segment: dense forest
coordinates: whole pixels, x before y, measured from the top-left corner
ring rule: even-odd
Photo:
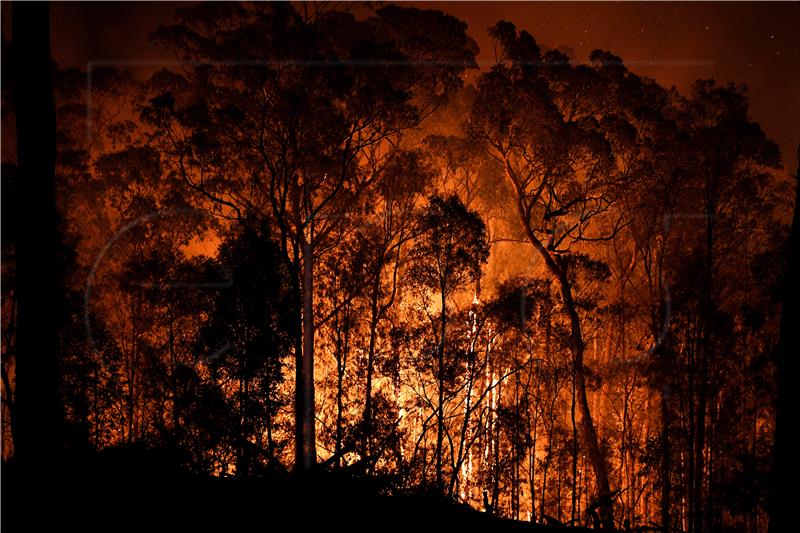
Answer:
[[[178,8],[174,24],[154,27],[150,39],[176,58],[143,79],[125,69],[101,65],[86,71],[51,66],[46,9],[14,9],[14,30],[3,51],[3,121],[15,128],[16,159],[2,161],[2,440],[4,465],[43,469],[75,456],[125,450],[167,450],[184,473],[245,481],[315,471],[372,480],[383,494],[430,494],[508,519],[544,524],[663,531],[767,531],[769,522],[781,353],[791,359],[793,321],[780,313],[786,296],[795,190],[777,146],[751,117],[745,87],[702,78],[683,93],[631,72],[622,58],[598,49],[585,59],[545,46],[509,21],[491,26],[496,62],[478,68],[476,43],[461,20],[439,11],[389,5],[199,3]]]

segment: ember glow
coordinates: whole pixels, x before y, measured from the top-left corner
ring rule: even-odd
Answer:
[[[493,529],[513,522],[640,531],[783,531],[786,497],[780,486],[785,436],[785,382],[795,369],[786,361],[797,341],[789,295],[796,252],[795,177],[798,112],[798,45],[791,32],[798,5],[419,3],[415,4],[211,3],[3,6],[3,61],[10,65],[3,87],[2,456],[13,480],[70,472],[134,472],[143,463],[155,479],[200,485],[212,478],[230,478],[229,492],[246,497],[253,486],[346,502],[336,483],[355,483],[374,498],[433,497],[439,519],[465,503]],[[66,29],[86,26],[87,43]]]

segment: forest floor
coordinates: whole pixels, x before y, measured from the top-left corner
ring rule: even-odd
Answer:
[[[2,531],[6,532],[39,530],[37,523],[53,524],[47,530],[112,532],[139,529],[146,531],[263,531],[267,532],[344,531],[403,531],[411,533],[465,531],[507,532],[524,531],[551,531],[556,528],[495,517],[462,504],[454,504],[429,495],[411,493],[387,495],[373,482],[347,475],[324,472],[301,479],[287,474],[275,474],[263,479],[242,480],[193,475],[180,472],[147,454],[104,454],[84,457],[65,465],[60,475],[45,486],[32,486],[31,481],[20,476],[13,465],[4,464],[2,470]],[[590,531],[583,528],[567,528],[575,532]]]

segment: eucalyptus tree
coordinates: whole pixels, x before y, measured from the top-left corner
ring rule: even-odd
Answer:
[[[256,232],[248,228],[223,244],[215,265],[219,278],[231,280],[229,286],[221,286],[211,301],[207,319],[200,329],[198,340],[210,371],[227,395],[235,416],[235,424],[230,428],[231,444],[235,451],[237,477],[251,476],[258,464],[273,466],[277,459],[276,416],[284,401],[279,389],[284,376],[282,366],[294,336],[292,316],[294,302],[288,289],[288,272],[268,231]]]
[[[413,283],[423,290],[437,295],[440,308],[439,320],[435,327],[437,334],[435,371],[438,399],[435,407],[437,423],[436,453],[436,487],[444,488],[442,464],[443,444],[445,433],[445,420],[444,411],[446,366],[445,357],[448,346],[447,330],[448,318],[448,300],[469,281],[473,282],[480,277],[482,264],[486,263],[489,253],[485,224],[476,212],[468,210],[457,196],[441,197],[434,194],[418,216],[418,234],[411,252],[409,274]]]
[[[397,150],[384,167],[376,184],[376,201],[373,205],[371,216],[360,232],[366,268],[364,274],[365,294],[369,309],[369,325],[364,403],[364,432],[362,446],[363,457],[370,457],[373,412],[372,401],[378,327],[398,297],[401,268],[404,258],[404,248],[414,235],[414,222],[415,206],[420,196],[429,186],[433,180],[430,166],[421,152]]]
[[[670,326],[672,309],[670,286],[675,284],[676,272],[683,258],[680,249],[689,219],[685,215],[692,164],[690,139],[681,126],[682,115],[675,105],[678,96],[651,82],[636,94],[637,127],[644,132],[637,142],[644,161],[637,170],[637,179],[631,183],[620,201],[629,217],[629,224],[613,246],[618,265],[620,333],[623,351],[627,349],[626,331],[639,325],[651,338],[645,347],[630,358],[637,369],[642,361],[648,361],[650,371],[647,377],[651,388],[659,392],[660,414],[660,504],[662,528],[669,529],[671,521],[672,486],[671,448],[672,444],[672,415],[676,402],[675,385],[675,348]]]
[[[621,189],[637,166],[636,129],[625,115],[620,101],[639,81],[624,68],[618,58],[599,51],[593,52],[591,65],[573,65],[566,56],[555,50],[543,52],[529,33],[517,31],[513,24],[500,21],[490,31],[499,48],[498,63],[479,80],[476,100],[470,115],[469,132],[501,166],[511,188],[521,230],[558,285],[563,308],[570,321],[570,347],[573,357],[578,407],[581,415],[581,436],[594,470],[597,496],[602,499],[610,494],[607,462],[602,452],[587,398],[584,371],[585,342],[579,306],[576,302],[572,256],[584,243],[611,240],[623,224],[614,209]],[[600,509],[605,527],[614,527],[610,500]]]
[[[365,193],[371,189],[403,131],[417,125],[461,85],[461,73],[474,65],[475,43],[465,34],[465,24],[441,12],[387,6],[360,20],[344,11],[317,9],[300,13],[290,4],[205,4],[178,10],[179,24],[158,29],[153,39],[175,51],[180,67],[176,72],[162,71],[153,77],[142,115],[155,132],[154,141],[170,156],[175,172],[221,214],[236,220],[267,218],[274,224],[283,259],[290,271],[292,290],[298,303],[295,329],[302,332],[295,341],[295,412],[296,468],[307,471],[315,462],[314,335],[314,263],[322,259],[336,228],[359,221]]]
[[[695,283],[687,283],[690,314],[694,309],[697,327],[692,340],[696,344],[687,366],[690,443],[688,451],[691,461],[687,468],[690,479],[688,490],[689,512],[693,531],[700,531],[716,525],[721,518],[716,503],[711,498],[717,476],[714,467],[706,462],[712,434],[716,432],[714,400],[724,389],[723,373],[728,364],[720,355],[734,350],[733,316],[740,311],[748,277],[742,275],[751,270],[752,258],[763,252],[780,232],[776,219],[780,216],[781,200],[776,194],[781,190],[772,174],[781,165],[778,147],[749,116],[748,102],[743,88],[731,84],[721,85],[712,80],[698,80],[681,106],[686,118],[682,124],[692,143],[692,195],[687,199],[686,209],[695,222],[689,264],[695,266],[691,275]]]

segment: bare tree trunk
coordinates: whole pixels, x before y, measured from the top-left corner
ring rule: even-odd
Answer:
[[[492,432],[493,447],[492,474],[492,493],[491,506],[495,515],[499,516],[500,479],[501,470],[500,465],[500,459],[501,429],[499,426],[499,417],[497,412],[502,404],[503,381],[501,379],[497,384],[495,389],[497,394],[495,402],[495,406],[492,406],[493,415]],[[492,374],[492,381],[494,381],[494,368]]]
[[[441,287],[441,304],[442,306],[440,328],[440,340],[438,350],[438,374],[437,379],[438,383],[437,428],[436,459],[436,478],[437,488],[441,490],[443,488],[442,455],[444,428],[444,414],[443,410],[444,394],[444,357],[446,337],[446,297],[445,286]]]
[[[350,329],[351,325],[350,320],[350,303],[348,301],[341,310],[344,314],[342,323],[336,318],[337,336],[337,356],[337,394],[336,437],[335,450],[336,462],[339,467],[343,466],[344,413],[344,381],[346,374],[347,364],[347,360],[349,353]]]
[[[571,454],[572,493],[571,494],[571,525],[575,525],[576,513],[576,492],[578,488],[577,483],[577,470],[578,442],[577,444],[578,434],[576,420],[576,383],[577,369],[573,368],[572,380],[571,401],[570,413],[571,419],[573,440]]]
[[[660,437],[661,443],[661,497],[660,502],[661,528],[664,533],[668,533],[671,529],[671,516],[670,512],[672,492],[671,475],[671,444],[670,440],[671,422],[670,397],[672,390],[672,382],[671,373],[673,369],[674,361],[672,347],[665,344],[666,339],[662,338],[661,325],[664,321],[663,302],[656,323],[651,323],[655,354],[659,362],[661,378],[663,382],[661,389],[660,398],[661,433]],[[659,293],[663,291],[659,283]]]
[[[336,401],[337,408],[336,417],[336,426],[334,452],[337,466],[341,466],[342,462],[341,454],[343,437],[343,399],[344,359],[342,336],[342,325],[339,319],[339,310],[335,312],[334,324],[336,335],[335,352],[335,356],[337,368],[337,378]]]
[[[548,446],[549,449],[546,457],[542,475],[542,486],[540,506],[540,519],[543,523],[545,519],[546,503],[546,492],[548,472],[552,456],[552,446]],[[554,408],[557,395],[554,389],[554,393],[549,408],[548,416],[544,416],[544,411],[542,417],[543,423],[547,432],[547,443],[552,443],[554,431]],[[549,364],[551,353],[550,347],[551,345],[552,327],[550,317],[548,319],[545,335],[545,358]],[[550,427],[547,429],[547,420],[550,420]]]
[[[381,268],[379,265],[373,284],[371,295],[370,319],[369,342],[367,360],[367,370],[364,415],[364,432],[362,446],[362,453],[363,457],[369,457],[370,451],[372,431],[372,389],[374,362],[375,347],[377,334],[377,328],[379,317],[379,304],[380,274]]]
[[[293,242],[293,257],[290,263],[292,271],[292,291],[296,307],[295,316],[295,337],[294,341],[295,375],[294,407],[295,421],[295,471],[301,472],[305,469],[304,424],[305,401],[303,369],[303,327],[303,316],[302,307],[304,295],[300,275],[301,261],[300,263],[299,238]]]
[[[526,199],[506,164],[506,175],[517,193],[519,219],[528,239],[542,258],[549,272],[559,283],[562,303],[570,321],[570,348],[574,363],[578,408],[581,415],[581,437],[588,452],[595,476],[596,498],[604,498],[599,510],[604,528],[613,529],[613,506],[610,497],[610,486],[608,476],[608,467],[600,447],[587,399],[584,368],[584,355],[585,349],[580,320],[573,297],[571,284],[567,276],[566,267],[558,258],[550,253],[536,236],[530,224],[525,204]]]
[[[316,463],[315,414],[314,374],[314,328],[313,305],[313,248],[311,244],[304,242],[303,251],[303,281],[302,285],[303,303],[303,323],[302,378],[303,387],[302,424],[303,469],[308,472]]]
[[[671,470],[670,457],[670,421],[669,400],[670,388],[665,385],[662,390],[660,402],[661,412],[661,443],[662,447],[661,468],[662,483],[661,492],[661,522],[662,530],[666,533],[670,531],[670,513],[671,483],[670,474]]]
[[[535,466],[536,456],[537,434],[538,424],[538,418],[534,418],[532,431],[529,433],[531,437],[531,445],[528,456],[529,464],[529,492],[531,511],[530,521],[533,523],[537,523],[536,512],[536,495],[535,486],[536,470]]]
[[[685,446],[687,470],[686,490],[687,494],[687,515],[686,524],[687,530],[691,533],[694,527],[695,495],[695,471],[696,463],[694,459],[696,434],[695,372],[694,340],[691,325],[687,323],[686,330],[686,357],[688,378],[686,423],[688,427],[688,438]]]
[[[602,524],[605,529],[614,529],[612,503],[609,497],[610,491],[606,460],[601,451],[598,438],[588,403],[586,388],[584,366],[584,354],[585,348],[582,336],[580,321],[572,295],[571,287],[562,265],[557,272],[560,285],[563,303],[569,316],[571,329],[570,346],[574,361],[576,390],[578,405],[581,415],[581,435],[587,450],[595,475],[595,489],[597,493],[596,498],[603,498],[604,502],[600,508]]]
[[[467,372],[468,378],[465,402],[464,415],[460,432],[458,450],[454,467],[449,485],[448,494],[451,498],[454,496],[458,479],[467,452],[467,438],[469,426],[469,422],[472,410],[472,395],[474,383],[474,348],[470,356],[471,360],[468,361],[468,368]],[[465,479],[464,482],[469,481]]]
[[[715,319],[713,292],[714,230],[716,207],[715,203],[711,198],[712,183],[707,179],[706,188],[706,225],[704,277],[702,291],[702,346],[698,353],[699,359],[698,363],[699,371],[697,416],[695,437],[694,496],[694,509],[693,513],[694,529],[698,533],[704,531],[704,518],[706,511],[704,502],[705,496],[705,459],[706,421],[708,405],[709,373],[709,361],[712,353],[713,331],[713,323]]]
[[[514,454],[512,493],[512,515],[515,520],[519,520],[520,494],[520,464],[522,460],[520,448],[514,444],[512,447]],[[518,420],[521,416],[520,403],[520,385],[519,374],[515,372],[514,404]],[[519,443],[521,440],[519,430],[519,426],[515,424],[512,431],[513,437],[513,443]]]
[[[537,410],[540,404],[541,395],[540,388],[540,382],[537,375],[537,382],[535,398],[532,407],[531,394],[531,382],[534,378],[534,360],[531,352],[529,355],[529,368],[527,382],[524,392],[527,400],[527,430],[530,441],[530,446],[528,450],[528,476],[530,507],[530,523],[537,523],[535,482],[536,476],[536,456],[539,416]]]

